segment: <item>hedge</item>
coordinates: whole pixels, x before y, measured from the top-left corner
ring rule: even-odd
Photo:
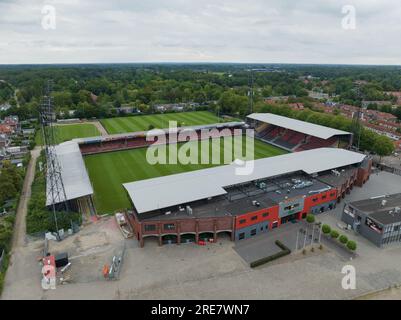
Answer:
[[[339,237],[339,232],[336,230],[331,230],[330,234],[331,236],[331,237],[335,239]]]
[[[343,244],[346,244],[348,242],[348,238],[344,235],[342,235],[339,237],[339,241]]]
[[[267,263],[272,261],[290,254],[291,252],[292,251],[278,240],[276,240],[275,243],[282,251],[281,251],[277,253],[260,259],[252,262],[250,263],[250,267],[253,268]]]
[[[348,241],[346,245],[349,250],[354,251],[356,250],[357,246],[355,241],[349,240],[351,241]]]
[[[331,231],[331,227],[329,225],[325,224],[322,226],[322,232],[325,234],[329,234]]]
[[[308,223],[312,223],[315,222],[315,216],[312,214],[308,214],[306,218],[306,220]]]

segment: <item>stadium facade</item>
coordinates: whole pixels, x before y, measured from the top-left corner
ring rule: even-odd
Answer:
[[[335,208],[337,203],[356,186],[362,186],[369,178],[372,162],[364,155],[343,149],[321,148],[312,150],[255,160],[253,173],[246,176],[235,175],[235,164],[145,180],[124,184],[134,207],[129,216],[137,237],[142,247],[147,237],[156,237],[160,245],[166,242],[182,243],[182,238],[186,241],[198,241],[203,237],[216,241],[219,233],[229,234],[232,240],[242,240],[278,227],[284,223],[305,218],[307,213],[318,214]]]

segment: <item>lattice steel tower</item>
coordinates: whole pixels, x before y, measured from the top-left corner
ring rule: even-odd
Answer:
[[[69,211],[68,203],[62,177],[60,164],[58,160],[56,152],[57,138],[57,133],[54,125],[56,120],[56,115],[54,110],[53,101],[51,94],[53,84],[51,80],[49,80],[46,85],[40,112],[43,140],[46,158],[46,193],[47,205],[52,207],[57,232],[59,231],[58,227],[56,211],[60,210]]]

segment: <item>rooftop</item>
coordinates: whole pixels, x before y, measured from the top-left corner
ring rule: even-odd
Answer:
[[[55,147],[55,149],[60,166],[61,173],[67,200],[70,200],[93,194],[93,191],[79,147],[77,143],[72,141],[68,141],[60,144]],[[53,204],[52,200],[49,196],[49,192],[47,191],[47,196],[46,205],[50,205]],[[46,186],[48,191],[50,183],[50,179],[48,175]],[[56,203],[64,201],[63,197],[56,199]]]
[[[331,148],[321,148],[289,154],[246,162],[244,166],[239,166],[234,163],[217,167],[161,177],[122,184],[129,194],[131,200],[139,214],[208,198],[227,194],[225,188],[258,180],[275,177],[296,172],[303,172],[307,174],[312,174],[359,163],[364,160],[365,155],[343,149]],[[253,165],[253,169],[248,173],[240,170]]]
[[[266,123],[271,124],[305,134],[323,139],[328,139],[333,136],[340,135],[351,135],[351,133],[344,131],[331,128],[290,118],[269,113],[253,113],[248,116],[248,118]]]
[[[204,129],[206,130],[215,128],[219,129],[229,127],[236,127],[244,125],[244,122],[221,122],[223,123],[218,123],[206,125],[189,126],[179,127],[175,128],[155,129],[148,131],[142,131],[127,133],[116,134],[112,134],[105,136],[89,137],[72,139],[79,144],[84,143],[95,143],[99,142],[115,140],[123,138],[128,138],[143,137],[147,135],[150,136],[158,136],[163,132],[166,134],[172,133],[171,134],[187,130],[195,130],[193,131]]]
[[[263,208],[269,208],[288,198],[289,199],[314,193],[319,190],[331,188],[329,186],[302,173],[297,173],[283,177],[271,179],[257,183],[251,183],[244,185],[227,188],[227,194],[209,199],[205,199],[187,204],[192,208],[191,214],[188,213],[184,204],[179,206],[170,207],[163,210],[158,210],[138,216],[140,219],[153,220],[183,219],[197,217],[210,217],[233,216],[240,215],[251,212],[257,211]],[[308,181],[312,183],[301,188],[294,188],[294,185],[299,184],[299,181]],[[259,203],[257,206],[254,201]]]
[[[318,179],[321,181],[334,187],[338,187],[342,185],[354,174],[355,174],[355,168],[350,167],[352,168],[345,168],[341,170],[337,171],[339,173],[337,174],[334,172],[324,173],[326,174],[319,175]]]
[[[395,210],[396,206],[397,207],[401,208],[401,193],[396,193],[398,194],[387,195],[356,201],[349,203],[354,208],[365,213],[378,222],[384,225],[401,222],[401,210],[398,214]]]

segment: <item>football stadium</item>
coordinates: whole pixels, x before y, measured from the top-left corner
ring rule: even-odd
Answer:
[[[73,139],[56,146],[66,197],[71,208],[87,215],[123,213],[129,222],[140,245],[144,246],[147,238],[156,238],[159,244],[170,243],[197,242],[205,238],[215,242],[221,234],[227,235],[234,241],[239,241],[270,230],[292,221],[305,218],[308,213],[318,214],[333,209],[355,185],[361,187],[369,178],[372,162],[366,155],[349,150],[353,137],[351,133],[268,113],[249,114],[245,121],[218,123],[203,123],[178,120],[181,126],[172,133],[171,129],[146,131],[150,124],[140,117],[132,117],[139,125],[130,123],[125,129],[108,128],[109,132],[118,132],[103,136]],[[149,164],[146,156],[148,148],[155,145],[166,148],[174,144],[178,146],[194,143],[198,149],[203,141],[214,141],[206,152],[216,150],[222,155],[233,150],[221,140],[230,136],[234,145],[239,143],[242,150],[242,164],[235,163],[223,164],[210,163],[204,164]],[[249,132],[254,136],[254,151],[251,158],[247,153]],[[237,169],[252,164],[253,169],[247,174],[237,174]],[[169,120],[178,121],[169,114],[166,122],[160,121],[154,125],[167,124]],[[210,134],[206,137],[202,134],[206,129]],[[191,115],[179,114],[182,119]],[[206,151],[199,149],[199,157]],[[121,131],[135,129],[126,133]]]

